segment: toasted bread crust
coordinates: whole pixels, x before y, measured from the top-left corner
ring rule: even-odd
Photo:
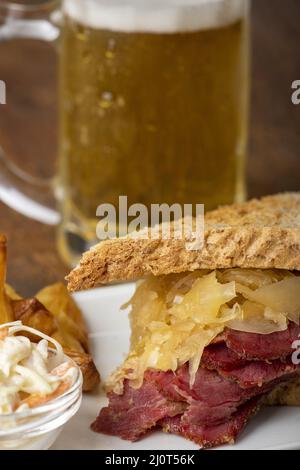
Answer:
[[[271,406],[277,405],[298,406],[300,405],[300,377],[293,380],[278,386],[268,395],[266,399],[265,404]]]
[[[273,268],[293,270],[300,270],[300,193],[286,193],[252,200],[245,203],[222,207],[205,215],[205,225],[204,246],[201,250],[189,251],[186,247],[186,241],[173,239],[168,240],[134,239],[130,237],[108,240],[100,243],[83,255],[80,265],[71,272],[67,278],[69,290],[74,291],[91,288],[113,282],[136,279],[150,274],[159,275],[204,269],[230,268],[235,267],[268,269]]]

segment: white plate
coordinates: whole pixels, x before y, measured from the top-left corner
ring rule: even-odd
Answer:
[[[92,350],[95,361],[103,379],[122,361],[128,349],[129,339],[129,327],[127,313],[119,308],[132,294],[134,290],[134,284],[125,284],[117,286],[111,286],[76,294],[76,299],[83,311],[88,325]],[[66,426],[52,449],[124,450],[135,450],[139,449],[152,450],[198,450],[198,446],[180,437],[157,431],[137,442],[133,443],[116,438],[92,432],[89,427],[101,408],[107,403],[103,391],[99,391],[91,395],[85,393],[81,408],[77,414]],[[300,449],[300,407],[271,407],[263,410],[252,420],[234,446],[225,446],[221,449],[234,449],[238,450],[249,449]]]

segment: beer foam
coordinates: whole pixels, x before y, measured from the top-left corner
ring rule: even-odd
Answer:
[[[248,7],[249,0],[63,0],[63,7],[65,14],[77,22],[88,27],[123,32],[138,32],[167,33],[197,31],[229,25],[241,18]]]

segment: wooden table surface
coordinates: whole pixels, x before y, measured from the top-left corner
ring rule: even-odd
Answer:
[[[300,78],[300,0],[253,0],[252,17],[252,88],[250,146],[248,165],[248,196],[258,196],[279,191],[300,190],[300,106],[294,106],[291,102],[291,82]],[[6,82],[8,105],[0,107],[0,143],[10,157],[36,176],[52,176],[55,166],[57,133],[56,108],[56,60],[54,51],[48,46],[31,42],[22,43],[13,42],[0,45],[0,78]],[[31,295],[44,285],[62,279],[68,270],[57,254],[55,240],[55,229],[25,218],[0,203],[1,231],[7,235],[9,242],[9,259],[8,279],[22,295]]]

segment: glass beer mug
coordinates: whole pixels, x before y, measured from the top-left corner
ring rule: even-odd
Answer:
[[[249,76],[249,0],[64,0],[60,2],[46,0],[40,5],[9,6],[9,2],[2,2],[1,11],[0,41],[24,37],[59,42],[60,66],[60,138],[57,176],[53,185],[57,200],[58,212],[43,206],[39,200],[34,201],[22,193],[22,174],[2,156],[1,198],[10,205],[47,223],[58,223],[58,246],[63,258],[70,264],[76,264],[79,254],[96,241],[97,208],[100,203],[110,203],[117,207],[120,194],[128,196],[128,204],[141,203],[145,205],[167,203],[204,203],[206,210],[243,199],[245,194],[245,181],[244,172],[247,144]]]

